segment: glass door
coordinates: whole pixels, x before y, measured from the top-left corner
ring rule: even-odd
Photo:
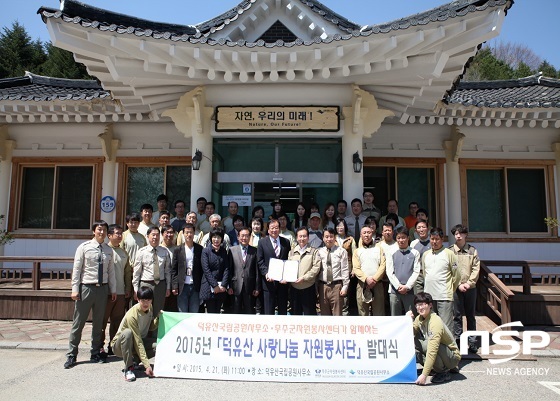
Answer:
[[[308,207],[313,202],[317,202],[322,209],[328,202],[336,203],[342,196],[341,173],[341,140],[324,139],[308,140],[244,140],[222,139],[214,141],[213,164],[214,171],[213,200],[216,204],[218,213],[227,215],[227,208],[224,204],[224,197],[241,195],[251,200],[250,205],[238,210],[246,219],[251,217],[252,207],[259,205],[263,206],[267,218],[272,212],[271,202],[280,200],[285,210],[292,219],[299,202],[304,202]]]

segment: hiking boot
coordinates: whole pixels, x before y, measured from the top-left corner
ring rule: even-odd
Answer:
[[[106,354],[104,353],[102,354],[101,353],[97,354],[91,355],[90,360],[91,363],[102,363],[100,364],[106,363]]]
[[[69,356],[64,364],[64,368],[67,369],[68,369],[76,365],[76,357],[74,356]]]
[[[451,376],[449,372],[445,371],[447,372],[436,373],[432,378],[431,382],[434,383],[442,383],[451,380]]]

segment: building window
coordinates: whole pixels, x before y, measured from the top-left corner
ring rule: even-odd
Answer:
[[[444,201],[438,183],[443,175],[443,159],[426,160],[422,163],[416,163],[415,160],[397,159],[366,158],[364,170],[364,190],[371,190],[375,197],[374,204],[381,209],[383,214],[387,214],[387,204],[389,199],[396,199],[399,203],[399,213],[402,218],[408,215],[408,204],[413,201],[418,203],[420,207],[426,209],[429,214],[430,225],[434,227],[444,225],[444,218],[440,214],[440,202]]]
[[[513,166],[495,167],[465,167],[467,203],[466,215],[470,233],[502,233],[515,235],[521,233],[548,234],[549,230],[544,220],[549,214],[549,204],[547,184],[548,175],[546,167],[522,168]]]
[[[127,214],[134,212],[140,212],[141,205],[145,203],[150,203],[157,211],[157,204],[156,200],[159,194],[165,193],[169,199],[168,208],[171,213],[174,213],[174,202],[177,200],[184,200],[187,210],[190,205],[191,173],[191,169],[190,164],[186,164],[185,158],[176,158],[179,160],[170,160],[168,164],[153,162],[147,160],[143,162],[139,159],[129,160],[120,160],[122,168],[123,175],[120,179],[120,187],[124,196],[125,200],[123,204],[124,208],[121,213],[123,218]]]
[[[14,159],[14,172],[17,176],[12,185],[13,201],[10,215],[12,216],[10,227],[16,230],[85,230],[89,231],[93,220],[95,220],[95,207],[98,195],[95,183],[101,179],[101,163],[96,161],[89,164],[83,164],[83,160],[75,163],[70,160],[61,160],[61,162],[49,162],[43,163],[39,160],[30,161]]]

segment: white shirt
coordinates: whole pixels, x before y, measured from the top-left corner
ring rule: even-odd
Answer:
[[[194,245],[193,244],[193,248],[190,248],[185,244],[186,265],[187,265],[186,273],[185,278],[185,284],[193,284],[192,271],[194,255],[193,251],[194,247]]]

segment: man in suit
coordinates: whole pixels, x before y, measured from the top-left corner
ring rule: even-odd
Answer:
[[[185,223],[183,229],[183,235],[185,243],[177,247],[174,252],[172,267],[172,293],[177,296],[177,305],[180,312],[198,313],[200,305],[199,297],[202,275],[201,254],[204,247],[194,242],[195,226],[189,223]]]
[[[240,244],[230,248],[230,265],[233,277],[231,283],[229,291],[230,295],[234,295],[234,313],[239,314],[253,314],[252,301],[251,297],[257,297],[261,290],[261,281],[257,266],[257,248],[249,246],[250,234],[250,230],[246,227],[239,229],[238,239]]]
[[[262,286],[264,298],[264,314],[269,315],[274,315],[276,306],[278,309],[278,315],[287,315],[288,287],[288,283],[284,282],[276,282],[272,279],[268,277],[268,267],[270,258],[275,258],[283,260],[287,260],[289,255],[290,247],[289,241],[279,236],[280,230],[278,220],[271,219],[268,225],[268,236],[259,241],[257,251],[257,264],[262,277]]]

